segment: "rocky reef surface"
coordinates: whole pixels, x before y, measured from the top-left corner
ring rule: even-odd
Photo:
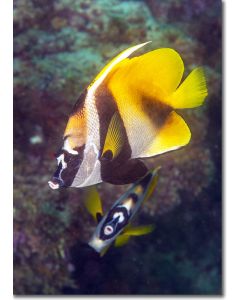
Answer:
[[[221,113],[222,105],[221,82],[222,53],[221,42],[221,1],[205,0],[131,1],[109,0],[53,0],[14,0],[14,294],[28,294],[221,294],[221,287],[221,148]],[[149,236],[132,239],[127,246],[117,249],[112,249],[100,260],[96,254],[88,252],[85,246],[94,228],[94,224],[84,209],[82,201],[83,195],[81,189],[70,189],[58,191],[50,190],[47,183],[55,167],[54,153],[58,148],[69,113],[79,94],[109,60],[125,48],[149,40],[154,41],[139,52],[164,47],[174,48],[181,54],[185,63],[186,74],[197,65],[205,66],[209,90],[209,95],[203,107],[178,112],[187,120],[192,132],[192,139],[189,145],[179,150],[148,160],[148,166],[162,165],[159,184],[152,197],[142,209],[136,223],[154,223],[157,229]],[[127,186],[115,186],[105,183],[98,185],[105,210],[126,190]]]

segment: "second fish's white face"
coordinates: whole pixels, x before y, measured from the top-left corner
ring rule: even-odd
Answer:
[[[128,225],[131,218],[137,195],[136,194],[132,194],[122,202],[114,206],[109,212],[101,221],[98,225],[89,243],[90,246],[100,253],[113,242],[116,238],[124,229]],[[134,201],[132,196],[134,195]]]

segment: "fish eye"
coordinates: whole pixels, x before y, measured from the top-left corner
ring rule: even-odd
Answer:
[[[54,156],[56,159],[63,153],[61,148],[57,151],[56,152],[54,155]]]
[[[72,155],[65,151],[63,152],[64,154],[64,160],[67,164],[70,160],[71,162],[72,156]]]
[[[114,229],[113,228],[112,226],[108,225],[106,226],[105,226],[104,230],[104,234],[107,235],[108,235],[112,234]]]

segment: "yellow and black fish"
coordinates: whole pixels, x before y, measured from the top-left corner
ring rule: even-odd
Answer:
[[[88,244],[91,247],[102,256],[114,242],[114,247],[119,247],[127,243],[131,236],[139,236],[151,233],[154,228],[153,224],[136,226],[132,226],[132,222],[144,202],[149,198],[156,187],[159,177],[159,168],[155,168],[145,176],[130,187],[112,206],[108,212],[104,215],[102,209],[101,200],[95,188],[90,188],[85,198],[85,205],[88,211],[98,223],[98,224]]]
[[[58,166],[49,186],[54,189],[64,186],[81,187],[93,185],[103,181],[115,184],[124,184],[131,183],[144,176],[147,172],[146,165],[139,159],[150,157],[180,148],[189,142],[191,135],[189,128],[181,116],[176,113],[174,109],[194,108],[201,105],[207,95],[206,81],[201,67],[195,68],[181,84],[184,69],[184,65],[180,56],[175,50],[168,48],[161,48],[133,58],[128,57],[134,52],[148,43],[144,43],[125,50],[104,67],[95,79],[81,95],[74,107],[67,124],[64,134],[63,145],[57,158]]]

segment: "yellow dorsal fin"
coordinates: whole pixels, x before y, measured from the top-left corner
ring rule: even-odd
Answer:
[[[97,191],[96,187],[90,187],[85,191],[84,204],[87,210],[93,217],[96,222],[98,221],[97,219],[97,215],[99,212],[99,214],[103,215],[101,200]]]
[[[128,243],[128,242],[130,238],[130,236],[126,235],[120,235],[115,239],[114,246],[116,247],[120,247]]]
[[[174,108],[191,108],[201,105],[207,95],[206,81],[202,67],[198,67],[191,72],[181,85],[180,85],[184,70],[184,65],[180,56],[175,50],[168,48],[162,48],[147,53],[143,55],[126,60],[119,64],[117,69],[108,76],[107,80],[107,84],[118,104],[120,111],[124,108],[125,104],[131,102],[131,105],[135,104],[141,111],[141,100],[148,101],[148,99],[159,101]]]
[[[129,59],[118,65],[118,68],[108,76],[107,83],[114,97],[117,101],[124,101],[123,105],[129,102],[126,98],[129,93],[134,94],[134,97],[130,100],[136,102],[139,107],[139,102],[142,98],[165,102],[164,99],[175,91],[179,84],[183,75],[184,67],[183,62],[179,54],[175,50],[168,48],[161,48],[147,53],[140,56]],[[125,97],[121,99],[121,95]]]
[[[128,229],[124,231],[125,232],[121,235],[132,236],[139,236],[151,233],[154,229],[156,227],[152,224],[148,225],[142,225],[135,227],[128,227]]]
[[[194,69],[177,89],[176,91],[167,98],[166,99],[170,106],[177,109],[186,108],[191,108],[196,107],[201,105],[208,94],[204,72],[202,67],[199,67]]]
[[[112,70],[115,66],[128,57],[134,52],[140,48],[151,42],[152,41],[149,41],[147,42],[133,46],[123,51],[108,63],[101,71],[96,77],[93,81],[89,86],[88,89],[93,88],[93,89],[100,85],[106,77]]]
[[[113,159],[118,156],[121,150],[124,143],[124,133],[119,114],[115,112],[109,124],[109,125],[102,153],[102,157],[109,149],[112,153],[112,159]]]
[[[149,157],[161,154],[165,152],[177,149],[189,143],[191,137],[191,133],[189,128],[181,116],[176,113],[177,112],[172,111],[169,115],[164,125],[160,129],[158,134],[150,145],[139,157]]]

